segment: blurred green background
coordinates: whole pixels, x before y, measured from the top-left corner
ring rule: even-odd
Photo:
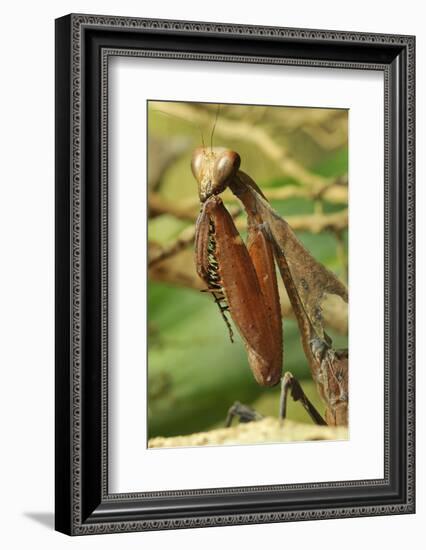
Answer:
[[[199,291],[204,286],[196,275],[193,253],[194,224],[199,208],[196,183],[189,168],[192,150],[201,144],[223,146],[237,151],[241,157],[241,168],[257,182],[275,209],[288,221],[311,254],[347,283],[347,226],[348,114],[345,110],[232,105],[220,105],[196,103],[152,102],[148,102],[148,238],[149,242],[148,325],[148,437],[186,434],[223,425],[228,409],[236,400],[254,406],[261,414],[278,415],[279,388],[265,389],[257,385],[248,366],[245,349],[235,329],[235,344],[230,342],[226,326],[210,296]],[[289,370],[300,379],[306,393],[322,413],[325,407],[319,399],[303,354],[298,331],[284,288],[280,283],[284,322],[284,370]],[[335,347],[347,347],[347,309],[341,300],[324,305],[326,327]],[[301,405],[289,402],[288,418],[304,422],[311,422]],[[230,210],[239,208],[236,200],[227,190],[222,196]],[[235,218],[243,237],[245,218],[243,212]]]

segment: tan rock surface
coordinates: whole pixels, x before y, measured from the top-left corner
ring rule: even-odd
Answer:
[[[268,417],[258,421],[245,424],[240,424],[227,428],[221,428],[208,431],[181,436],[167,437],[156,437],[149,440],[148,448],[184,447],[218,445],[227,445],[305,441],[322,440],[348,440],[348,427],[341,427],[319,426],[311,424],[298,423],[288,420],[281,422],[276,418]]]

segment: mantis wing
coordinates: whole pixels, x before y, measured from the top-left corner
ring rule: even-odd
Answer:
[[[277,262],[282,273],[281,264],[285,263],[285,269],[287,273],[287,279],[291,278],[291,283],[302,308],[310,323],[317,337],[326,340],[324,330],[321,304],[326,294],[335,294],[341,297],[344,301],[348,303],[348,291],[344,284],[330,271],[313,257],[296,236],[288,223],[275,212],[267,201],[258,191],[258,187],[248,175],[243,172],[239,171],[238,178],[240,186],[237,190],[237,195],[243,202],[250,218],[261,220],[267,227],[272,241],[274,245]],[[285,285],[288,291],[288,281],[284,280]]]

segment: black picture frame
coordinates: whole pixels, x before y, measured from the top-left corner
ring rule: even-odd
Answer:
[[[78,535],[164,529],[415,513],[414,395],[414,305],[415,37],[407,36],[210,23],[72,14],[56,20],[56,442],[56,529],[66,534]],[[136,51],[144,57],[254,63],[263,63],[383,71],[385,86],[384,108],[385,126],[384,154],[385,162],[385,388],[384,479],[373,480],[287,485],[240,487],[147,493],[108,494],[107,465],[107,405],[108,401],[107,356],[107,211],[106,128],[108,109],[106,90],[108,57],[112,55],[133,55]]]

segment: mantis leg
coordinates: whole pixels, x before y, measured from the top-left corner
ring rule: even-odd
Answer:
[[[288,391],[295,402],[300,401],[300,402],[311,418],[317,425],[327,425],[326,421],[325,421],[314,406],[310,401],[304,392],[299,382],[290,372],[286,372],[283,377],[281,383],[281,390],[279,416],[280,420],[284,419],[286,417],[287,401]]]
[[[247,423],[253,421],[261,420],[263,418],[261,414],[257,412],[252,408],[246,405],[241,404],[240,402],[236,401],[229,409],[225,423],[225,427],[230,427],[232,423],[233,418],[235,417],[239,418],[240,423]]]

